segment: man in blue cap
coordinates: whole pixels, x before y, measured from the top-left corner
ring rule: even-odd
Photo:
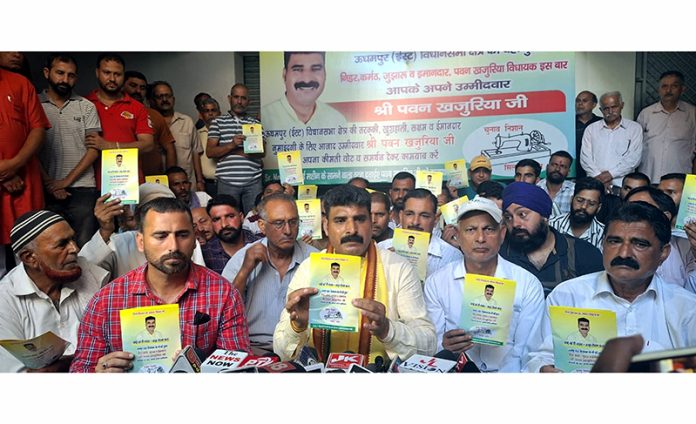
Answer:
[[[503,214],[507,229],[506,239],[500,250],[500,254],[507,260],[524,268],[533,274],[541,281],[546,293],[563,281],[590,273],[603,270],[601,251],[589,243],[566,234],[562,234],[550,227],[548,221],[552,211],[552,200],[544,190],[537,186],[522,182],[514,182],[506,187],[503,192]]]

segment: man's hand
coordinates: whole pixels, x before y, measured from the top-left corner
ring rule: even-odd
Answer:
[[[443,348],[452,352],[458,354],[467,350],[473,347],[472,336],[466,330],[460,329],[455,329],[446,332],[443,336]]]
[[[121,373],[126,372],[132,368],[133,366],[134,355],[132,353],[120,351],[116,351],[99,358],[95,367],[95,372],[100,373]]]
[[[295,191],[294,187],[287,183],[282,184],[282,185],[284,189],[284,193],[290,196],[294,196],[295,192]]]
[[[632,336],[613,338],[607,342],[592,368],[591,372],[624,372],[628,371],[632,357],[638,354],[642,351],[644,341],[640,333]]]
[[[106,149],[110,148],[110,143],[98,134],[96,133],[91,133],[85,136],[85,144],[87,148],[92,148],[100,151]]]
[[[205,184],[203,180],[197,179],[196,184],[196,190],[205,192]]]
[[[443,231],[442,235],[442,239],[446,242],[454,247],[458,248],[460,247],[458,239],[458,230],[455,226],[451,225],[446,225]]]
[[[44,367],[37,369],[27,369],[27,373],[50,373],[65,372],[69,372],[70,365],[72,361],[74,356],[70,355],[71,356],[63,356],[58,359],[52,363]]]
[[[246,250],[243,263],[242,268],[249,272],[255,268],[258,263],[262,262],[266,263],[268,261],[268,257],[267,248],[261,243],[255,243]]]
[[[119,198],[108,202],[105,201],[112,195],[108,193],[97,199],[94,210],[94,213],[100,225],[100,232],[104,240],[107,241],[113,232],[115,232],[115,228],[114,217],[122,214],[124,209]]]
[[[306,234],[301,237],[301,241],[302,241],[307,244],[309,244],[311,245],[313,240],[311,235]]]
[[[381,303],[374,300],[358,298],[352,301],[353,306],[361,310],[363,316],[366,318],[363,322],[363,327],[369,330],[370,332],[381,340],[385,339],[387,337],[389,329],[389,320],[386,316],[386,307]]]
[[[19,176],[15,175],[2,182],[3,188],[11,194],[19,193],[24,190],[24,182]]]
[[[290,315],[290,319],[294,325],[294,329],[303,331],[308,327],[309,304],[309,298],[318,293],[318,289],[314,288],[303,288],[294,291],[289,295],[286,303],[285,308]]]
[[[243,146],[244,141],[246,138],[245,136],[241,134],[238,134],[233,136],[232,142],[235,146],[235,148],[242,148]]]
[[[45,185],[48,190],[48,191],[53,192],[67,188],[70,184],[67,180],[63,179],[59,180],[51,180],[47,181]]]
[[[691,247],[692,253],[696,254],[696,220],[695,222],[691,222],[687,224],[685,224],[684,229]]]
[[[602,171],[600,174],[595,177],[597,179],[605,185],[609,183],[613,180],[613,176],[607,171]]]
[[[9,179],[15,175],[18,169],[14,166],[12,161],[8,160],[0,160],[0,182],[4,182]]]
[[[546,366],[542,366],[539,371],[542,373],[562,373],[563,371],[559,369],[555,368],[555,366],[553,365],[544,365]]]
[[[51,193],[53,197],[59,200],[64,200],[71,195],[70,193],[63,189],[59,189],[59,190],[52,191]]]

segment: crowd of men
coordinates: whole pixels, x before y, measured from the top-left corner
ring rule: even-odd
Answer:
[[[674,229],[686,177],[696,169],[696,108],[680,99],[685,87],[683,74],[671,70],[660,76],[660,101],[641,110],[636,122],[622,117],[622,94],[579,92],[576,101],[576,150],[578,178],[569,181],[574,156],[563,150],[551,154],[542,180],[542,166],[532,158],[517,162],[513,181],[505,185],[492,180],[492,164],[485,155],[469,158],[469,186],[458,190],[445,183],[439,196],[415,186],[416,178],[407,171],[396,173],[387,192],[365,190],[371,183],[360,177],[331,188],[322,196],[322,238],[298,237],[300,220],[293,187],[275,180],[262,184],[262,157],[244,153],[241,125],[264,122],[248,114],[248,89],[240,82],[230,87],[229,112],[222,116],[218,102],[203,92],[196,96],[197,118],[177,112],[174,87],[166,81],[148,82],[144,74],[129,69],[118,54],[100,54],[95,68],[98,87],[83,98],[72,91],[78,77],[78,62],[68,54],[50,54],[43,70],[45,90],[37,94],[31,82],[17,72],[17,53],[0,53],[0,97],[13,103],[0,111],[0,340],[28,340],[50,331],[72,343],[61,357],[41,370],[30,369],[0,348],[0,371],[126,372],[133,367],[134,354],[123,350],[119,312],[126,308],[178,303],[182,344],[207,355],[218,349],[239,350],[293,360],[312,346],[321,361],[331,352],[358,352],[370,359],[434,355],[437,351],[465,352],[482,372],[556,372],[548,306],[554,305],[615,311],[618,336],[642,335],[645,350],[696,347],[696,223],[687,224],[683,232]],[[319,251],[362,257],[360,297],[351,303],[361,313],[361,326],[355,333],[320,330],[309,326],[309,300],[318,290],[309,286],[310,254]],[[474,343],[472,333],[460,327],[463,282],[468,273],[516,281],[509,335],[502,347]],[[124,147],[139,149],[140,203],[135,208],[100,193],[100,151]],[[301,110],[294,119],[307,124],[318,110],[311,79],[324,72],[322,53],[286,53],[286,97],[276,107]],[[393,251],[393,238],[396,227],[430,234],[425,281],[420,279],[413,265]],[[465,194],[470,200],[459,207],[456,225],[443,225],[439,207]],[[142,182],[147,175],[167,175],[169,185]],[[603,117],[591,113],[598,105]],[[492,286],[484,298],[491,302]]]

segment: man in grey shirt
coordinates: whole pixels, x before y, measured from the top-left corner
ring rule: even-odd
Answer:
[[[296,204],[292,197],[284,193],[275,193],[263,198],[257,207],[260,215],[259,228],[267,237],[245,247],[232,256],[222,272],[223,277],[231,281],[244,297],[252,351],[255,355],[263,355],[273,352],[273,334],[286,301],[288,286],[300,264],[313,252],[318,252],[315,248],[297,240],[299,228],[299,216]]]

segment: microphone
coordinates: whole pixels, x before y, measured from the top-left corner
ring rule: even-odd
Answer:
[[[398,373],[400,372],[398,366],[403,362],[399,356],[397,356],[391,360],[387,368],[386,372],[389,373]]]
[[[227,370],[238,368],[242,362],[249,354],[248,352],[240,351],[234,351],[222,349],[217,349],[202,363],[201,370],[204,373],[218,373]]]
[[[258,372],[258,368],[261,367],[280,362],[280,357],[274,354],[270,354],[269,356],[263,356],[249,355],[239,363],[237,367],[226,370],[220,371],[225,373],[236,372],[249,372],[254,373]]]
[[[339,370],[345,372],[347,372],[351,365],[355,364],[363,366],[365,359],[365,355],[352,353],[331,353],[328,358],[326,364],[326,372],[331,372]]]
[[[404,373],[439,373],[439,374],[452,372],[457,365],[457,361],[433,357],[417,354],[413,355],[398,366],[399,372]]]
[[[379,373],[386,372],[384,359],[382,356],[378,356],[375,358],[375,362],[366,366],[366,369],[373,373]]]
[[[292,361],[283,361],[274,363],[257,368],[258,373],[306,373],[307,371],[302,365],[296,362]]]
[[[465,351],[458,354],[448,350],[442,350],[434,356],[436,358],[448,360],[456,362],[456,366],[452,372],[457,373],[480,373],[481,371],[477,366],[468,356]]]
[[[190,345],[182,349],[176,357],[174,363],[168,372],[171,373],[201,373],[201,362],[200,358],[192,347]]]
[[[367,368],[356,364],[351,364],[351,365],[348,370],[347,373],[374,373]]]

